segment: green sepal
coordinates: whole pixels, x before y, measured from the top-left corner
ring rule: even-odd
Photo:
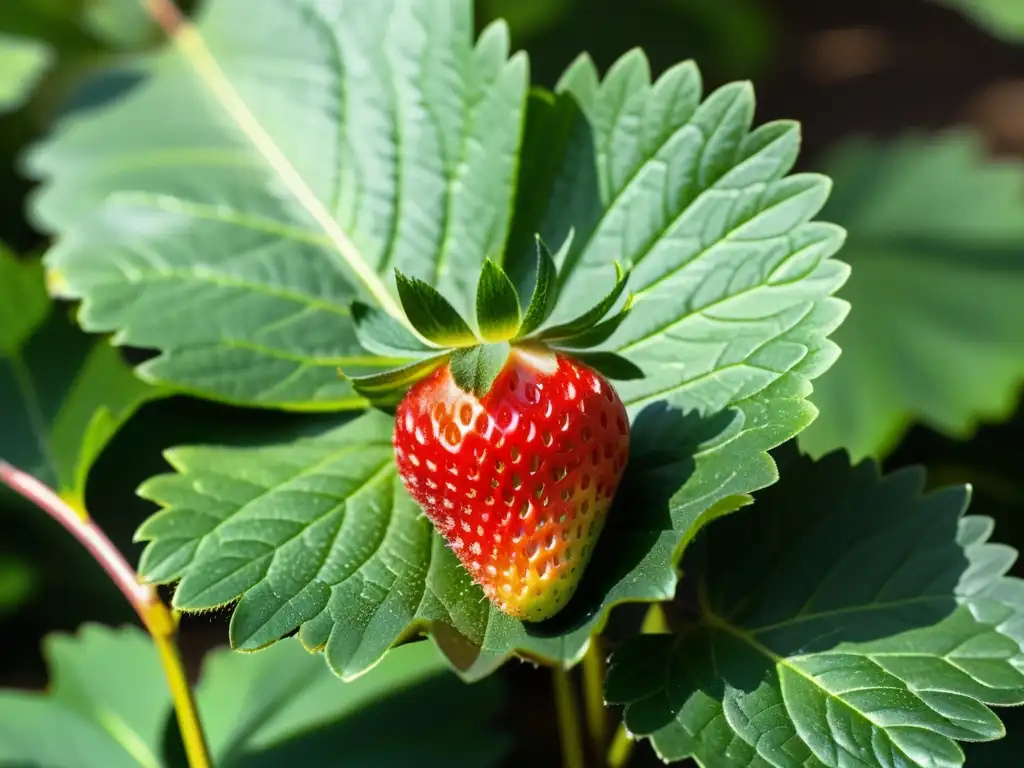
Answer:
[[[585,351],[571,350],[566,353],[610,379],[624,381],[641,379],[645,377],[643,370],[626,358],[613,352],[601,351]]]
[[[444,353],[383,372],[362,376],[349,376],[339,369],[339,373],[351,383],[358,394],[377,406],[384,407],[396,405],[404,396],[408,389],[446,362],[451,353]]]
[[[535,331],[549,318],[555,307],[558,295],[557,286],[558,277],[556,264],[548,247],[537,234],[536,238],[537,254],[537,263],[536,276],[532,295],[519,331],[521,336],[525,336]],[[571,230],[563,248],[567,248],[574,236]]]
[[[559,339],[557,343],[561,347],[573,349],[587,349],[595,347],[605,342],[611,337],[628,315],[632,307],[633,298],[631,295],[623,307],[618,313],[573,336]]]
[[[489,392],[494,382],[505,366],[512,349],[508,342],[499,342],[456,350],[451,357],[451,374],[458,387],[464,391],[480,398]]]
[[[368,352],[386,357],[423,357],[437,354],[438,350],[425,344],[408,330],[406,326],[381,309],[356,301],[351,304],[351,314],[354,324],[357,338],[361,346]]]
[[[479,331],[484,340],[492,342],[504,341],[515,337],[520,330],[521,314],[519,299],[515,287],[503,269],[487,257],[483,264],[478,282],[476,300],[477,323]]]
[[[555,340],[576,336],[594,326],[609,312],[621,295],[627,283],[629,274],[616,261],[614,265],[616,272],[616,282],[611,291],[600,301],[590,309],[569,322],[555,326],[541,332],[537,338],[548,340]]]
[[[464,347],[478,344],[479,340],[469,326],[447,299],[431,286],[419,279],[407,277],[396,268],[395,273],[397,289],[402,306],[411,325],[427,340],[444,347]]]

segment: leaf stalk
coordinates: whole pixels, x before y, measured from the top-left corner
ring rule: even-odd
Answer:
[[[564,768],[585,768],[585,756],[579,716],[576,701],[571,682],[570,672],[561,666],[557,666],[552,669],[557,718],[562,749]]]
[[[81,506],[77,509],[36,478],[0,459],[0,482],[45,512],[66,530],[88,551],[126,598],[153,639],[169,686],[185,750],[189,768],[210,768],[212,764],[194,698],[176,642],[177,618],[160,599],[153,585],[140,583],[136,573],[122,554]]]

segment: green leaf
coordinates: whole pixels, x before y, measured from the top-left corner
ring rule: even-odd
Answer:
[[[990,33],[1011,42],[1024,42],[1024,6],[1017,0],[937,0],[940,2],[959,11]]]
[[[85,625],[75,636],[49,635],[43,645],[52,676],[47,694],[0,690],[0,764],[31,768],[79,768],[84,764],[109,768],[163,768],[162,743],[167,719],[171,712],[171,701],[154,646],[144,632],[132,626],[118,631],[97,625]]]
[[[39,80],[52,63],[52,50],[45,44],[33,39],[0,34],[0,114],[17,109],[25,103]]]
[[[962,517],[969,495],[965,487],[951,487],[923,495],[924,472],[909,470],[881,477],[872,463],[851,468],[838,452],[815,464],[801,457],[784,469],[781,482],[759,496],[754,509],[714,524],[690,554],[687,572],[694,575],[699,617],[672,634],[636,638],[616,650],[605,688],[608,702],[626,704],[625,723],[632,734],[648,737],[666,762],[690,757],[709,768],[770,765],[785,768],[860,766],[960,766],[964,755],[956,742],[999,739],[1004,729],[987,705],[1024,704],[1024,581],[1004,576],[1017,556],[1009,547],[988,543],[993,521],[983,517]]]
[[[207,655],[196,691],[197,704],[215,763],[226,768],[260,768],[298,763],[308,768],[336,767],[341,749],[347,766],[358,768],[386,765],[474,768],[497,765],[508,748],[508,739],[491,726],[502,695],[497,680],[468,687],[447,671],[443,657],[430,643],[413,643],[391,651],[372,672],[346,685],[335,678],[320,659],[305,652],[296,641],[286,641],[255,655],[220,650]],[[80,768],[84,765],[114,768],[170,768],[174,763],[164,754],[165,734],[174,712],[155,648],[146,634],[135,627],[115,630],[88,624],[75,636],[50,635],[44,645],[52,677],[47,694],[0,690],[0,763],[21,768]],[[402,723],[402,739],[394,738],[394,723]],[[461,714],[453,720],[450,707]]]
[[[499,342],[513,338],[520,329],[521,315],[519,300],[515,287],[503,270],[490,259],[486,259],[480,274],[476,299],[477,323],[481,334],[486,341]]]
[[[521,336],[527,336],[539,328],[547,320],[554,308],[557,300],[557,269],[549,249],[539,236],[536,240],[537,260],[533,291],[519,331]]]
[[[0,457],[40,478],[74,503],[82,504],[88,471],[112,437],[142,403],[162,395],[160,391],[137,379],[108,341],[92,339],[77,330],[63,311],[55,311],[46,295],[41,268],[37,260],[17,261],[0,247]]]
[[[44,182],[32,210],[36,223],[60,237],[45,259],[69,298],[83,300],[79,320],[88,331],[116,331],[117,342],[162,352],[142,366],[143,375],[188,392],[240,404],[310,410],[364,407],[365,403],[335,369],[378,364],[361,349],[348,308],[354,299],[400,314],[391,284],[393,268],[423,277],[465,313],[472,310],[478,270],[485,255],[501,253],[509,228],[527,84],[526,55],[510,56],[506,27],[493,24],[473,43],[473,15],[470,0],[394,0],[366,5],[336,0],[280,0],[254,15],[251,0],[204,2],[196,28],[187,26],[180,42],[139,66],[145,81],[122,98],[64,119],[53,136],[32,150],[27,167]]]
[[[351,308],[352,317],[355,324],[357,337],[362,347],[371,353],[394,358],[414,358],[437,354],[438,350],[427,346],[413,335],[406,326],[382,310],[360,302],[354,302]]]
[[[908,137],[885,145],[859,139],[837,149],[824,165],[835,178],[837,193],[826,210],[851,232],[847,254],[854,271],[843,295],[854,306],[849,319],[835,335],[843,353],[834,369],[815,385],[814,401],[822,415],[800,438],[802,447],[816,456],[842,445],[855,457],[885,455],[915,421],[952,437],[969,437],[979,421],[1003,420],[1016,406],[1024,373],[1024,324],[1019,321],[1024,298],[1024,164],[986,162],[977,138],[956,134],[931,138]]]
[[[413,327],[427,340],[444,347],[458,347],[472,345],[478,343],[476,335],[446,298],[430,285],[416,278],[410,278],[396,270],[395,276],[399,294],[406,316]]]
[[[501,697],[496,679],[469,688],[448,672],[442,655],[429,643],[420,642],[394,649],[369,674],[344,684],[331,674],[321,659],[304,651],[298,642],[285,641],[254,655],[220,651],[207,657],[197,692],[198,707],[216,765],[259,768],[292,764],[310,768],[333,768],[343,754],[345,766],[372,768],[383,765],[481,768],[497,765],[508,747],[508,739],[491,728]],[[395,738],[395,725],[400,724],[401,738]],[[460,717],[452,719],[451,708],[457,708]]]
[[[526,625],[499,612],[486,599],[405,490],[395,471],[392,442],[393,419],[374,411],[333,430],[286,445],[250,448],[191,447],[172,450],[167,458],[179,473],[152,478],[139,491],[165,508],[142,525],[136,538],[148,542],[139,567],[144,579],[161,584],[180,580],[173,596],[176,609],[198,612],[237,601],[229,625],[232,644],[243,649],[258,649],[296,630],[308,649],[322,649],[332,669],[348,679],[371,667],[392,644],[420,628],[429,629],[467,678],[482,677],[514,652],[530,653],[530,657],[572,662],[581,658],[593,630],[603,624],[608,607],[622,601],[671,597],[676,583],[675,557],[704,523],[743,504],[743,487],[771,482],[774,469],[767,459],[755,463],[748,477],[727,471],[733,449],[743,455],[779,433],[771,418],[806,417],[806,404],[781,402],[782,413],[754,412],[709,419],[651,408],[634,424],[632,468],[619,495],[623,504],[611,515],[575,601],[551,622]],[[757,427],[741,432],[736,428],[743,419]]]
[[[618,261],[630,266],[629,286],[636,302],[629,316],[603,347],[626,357],[644,371],[645,377],[616,387],[631,414],[661,399],[685,411],[713,414],[748,401],[756,408],[769,407],[776,398],[800,398],[810,393],[809,381],[827,370],[839,350],[825,338],[841,322],[847,306],[831,296],[849,275],[847,266],[831,258],[843,243],[844,231],[831,224],[812,222],[830,191],[828,179],[815,174],[790,175],[799,147],[799,126],[786,120],[751,128],[755,101],[749,83],[729,83],[702,99],[701,76],[692,61],[671,67],[653,83],[644,53],[635,49],[615,63],[602,81],[590,59],[581,56],[559,82],[556,102],[529,101],[542,115],[528,119],[524,153],[541,150],[547,129],[550,143],[564,150],[544,163],[524,163],[519,200],[531,198],[531,205],[516,221],[505,270],[518,274],[512,263],[534,257],[531,251],[512,247],[538,232],[546,241],[561,242],[571,226],[576,237],[561,266],[561,292],[552,321],[555,325],[576,315],[580,305],[603,291],[611,265]],[[794,436],[802,425],[777,425]]]
[[[109,45],[116,49],[132,51],[137,50],[154,41],[159,36],[159,30],[148,13],[145,5],[137,0],[89,0],[84,10],[83,20],[85,28]]]
[[[616,276],[614,287],[600,301],[589,309],[572,320],[546,329],[539,334],[540,339],[560,340],[577,336],[593,328],[613,307],[621,295],[628,281],[628,273],[625,273],[619,263],[615,261],[614,265]]]
[[[747,86],[727,86],[700,104],[700,80],[692,64],[671,69],[652,87],[644,59],[633,53],[614,66],[602,85],[586,60],[567,75],[584,108],[570,113],[573,129],[552,143],[565,151],[544,161],[524,156],[524,167],[551,171],[520,178],[520,200],[530,191],[538,196],[538,221],[518,212],[511,243],[529,243],[521,252],[510,250],[503,268],[536,269],[536,232],[547,242],[565,242],[570,229],[577,233],[564,257],[573,287],[559,297],[568,320],[604,290],[614,261],[634,264],[629,286],[638,288],[635,308],[605,345],[645,374],[615,386],[631,410],[633,457],[601,540],[572,602],[551,621],[527,626],[493,609],[403,489],[392,468],[391,420],[375,413],[311,439],[287,445],[249,449],[189,448],[170,453],[177,472],[144,485],[145,494],[165,507],[138,532],[148,544],[143,561],[144,576],[159,583],[180,580],[175,603],[184,610],[202,610],[239,601],[232,617],[232,642],[243,648],[259,648],[295,630],[309,648],[322,648],[332,668],[344,677],[357,675],[400,639],[425,627],[467,678],[480,678],[514,653],[569,664],[579,660],[614,604],[668,600],[678,586],[677,558],[705,523],[742,505],[750,492],[772,484],[778,475],[767,451],[790,439],[814,418],[809,381],[828,368],[838,352],[826,337],[842,319],[846,305],[830,297],[846,277],[847,267],[829,259],[842,242],[841,229],[811,222],[829,187],[822,176],[787,176],[796,155],[798,132],[790,122],[750,130],[753,101]],[[587,186],[588,166],[610,183],[605,201]]]
[[[449,355],[446,353],[418,361],[380,373],[358,376],[352,375],[348,376],[356,391],[370,402],[378,406],[384,407],[396,405],[412,385],[427,376],[439,366],[447,362]]]
[[[511,348],[508,342],[496,342],[458,350],[451,356],[451,374],[457,386],[465,392],[470,393],[479,398],[487,394],[508,360]]]

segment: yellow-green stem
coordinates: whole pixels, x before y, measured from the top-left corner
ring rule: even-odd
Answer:
[[[613,738],[607,757],[607,762],[608,768],[624,768],[630,757],[635,743],[630,737],[624,726],[620,726],[617,730]]]
[[[623,768],[630,758],[635,742],[629,735],[624,723],[621,722],[615,732],[607,756],[607,762],[608,768]],[[655,603],[650,606],[646,614],[641,627],[641,634],[666,634],[671,631],[661,604]]]
[[[210,768],[211,762],[204,735],[176,642],[177,622],[151,585],[140,583],[134,570],[80,503],[74,506],[36,478],[0,460],[0,481],[45,512],[65,528],[93,557],[125,596],[142,621],[157,647],[179,723],[189,768]]]
[[[561,667],[554,667],[553,672],[553,679],[556,710],[563,756],[563,768],[585,768],[585,758],[579,717],[569,671]]]
[[[608,724],[603,692],[605,673],[605,660],[600,636],[594,636],[582,663],[585,712],[588,730],[594,747],[594,754],[598,755],[602,754],[607,744],[608,732]]]

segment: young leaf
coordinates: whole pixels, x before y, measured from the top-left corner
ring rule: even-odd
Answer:
[[[802,447],[817,456],[842,445],[856,458],[887,453],[915,420],[952,437],[966,438],[980,421],[997,421],[1015,409],[1024,375],[1024,327],[1020,309],[1024,304],[1024,164],[986,161],[977,137],[956,134],[933,138],[905,138],[886,145],[857,140],[836,150],[824,165],[837,179],[837,193],[826,210],[852,232],[847,252],[854,269],[844,295],[855,309],[835,338],[844,350],[834,371],[815,384],[813,399],[822,414],[800,438]]]
[[[427,340],[444,347],[459,347],[473,345],[479,342],[474,333],[450,303],[436,290],[426,283],[416,278],[410,278],[396,270],[395,277],[399,295],[407,318],[414,328]]]
[[[513,338],[520,329],[521,315],[519,300],[516,290],[510,279],[499,266],[489,259],[485,259],[479,280],[476,299],[477,324],[481,334],[486,341],[499,342]]]
[[[526,336],[538,329],[547,319],[553,310],[557,300],[557,269],[547,245],[538,237],[536,238],[537,264],[533,292],[519,331],[521,336]]]
[[[352,317],[360,345],[369,352],[386,357],[419,357],[438,354],[438,349],[427,346],[414,336],[405,325],[382,310],[359,302],[353,302],[351,309]]]
[[[620,264],[616,261],[614,265],[616,278],[613,288],[595,305],[569,322],[546,329],[539,334],[539,338],[557,340],[573,337],[589,330],[609,312],[622,294],[628,280],[628,273],[624,272]]]
[[[85,625],[76,636],[49,635],[43,644],[51,675],[48,695],[8,690],[0,690],[0,764],[68,768],[92,765],[114,768],[163,767],[163,736],[172,705],[154,645],[142,631],[133,627],[115,630],[97,625]]]
[[[47,45],[37,40],[0,34],[0,114],[19,108],[26,102],[36,84],[53,60],[52,52]]]
[[[396,0],[387,4],[277,0],[255,15],[252,0],[206,2],[180,33],[190,44],[168,47],[152,63],[135,65],[144,80],[122,98],[68,117],[29,157],[29,168],[44,183],[32,211],[37,224],[60,237],[45,259],[69,298],[83,300],[79,319],[89,331],[115,331],[118,343],[158,349],[163,354],[142,367],[148,377],[203,396],[241,404],[311,410],[363,407],[365,403],[335,369],[373,364],[359,345],[348,309],[353,299],[401,313],[387,286],[394,268],[424,277],[465,314],[471,310],[482,254],[502,252],[509,228],[527,83],[526,54],[510,56],[506,26],[493,24],[474,42],[471,0]],[[424,119],[424,105],[440,110],[437,121]],[[296,89],[295,72],[310,74]]]
[[[511,348],[507,342],[497,342],[455,351],[451,359],[451,373],[456,384],[464,391],[481,398],[488,392],[508,360]]]
[[[982,517],[962,517],[969,495],[963,486],[922,495],[924,473],[915,469],[881,477],[871,463],[851,468],[838,452],[815,464],[801,457],[784,471],[781,482],[758,498],[754,509],[713,524],[689,556],[701,616],[682,633],[636,638],[615,651],[606,686],[607,701],[626,705],[625,722],[631,734],[648,737],[665,762],[691,757],[709,768],[745,765],[802,766],[960,766],[964,755],[955,741],[991,740],[1003,736],[1003,727],[987,705],[1024,704],[1024,581],[1005,576],[1017,554],[1007,547],[987,543],[993,521]]]
[[[73,502],[83,502],[88,471],[115,433],[143,403],[164,393],[136,378],[109,341],[92,339],[77,330],[63,311],[54,311],[45,289],[42,270],[37,260],[18,262],[0,247],[0,425],[0,457],[35,475]]]

